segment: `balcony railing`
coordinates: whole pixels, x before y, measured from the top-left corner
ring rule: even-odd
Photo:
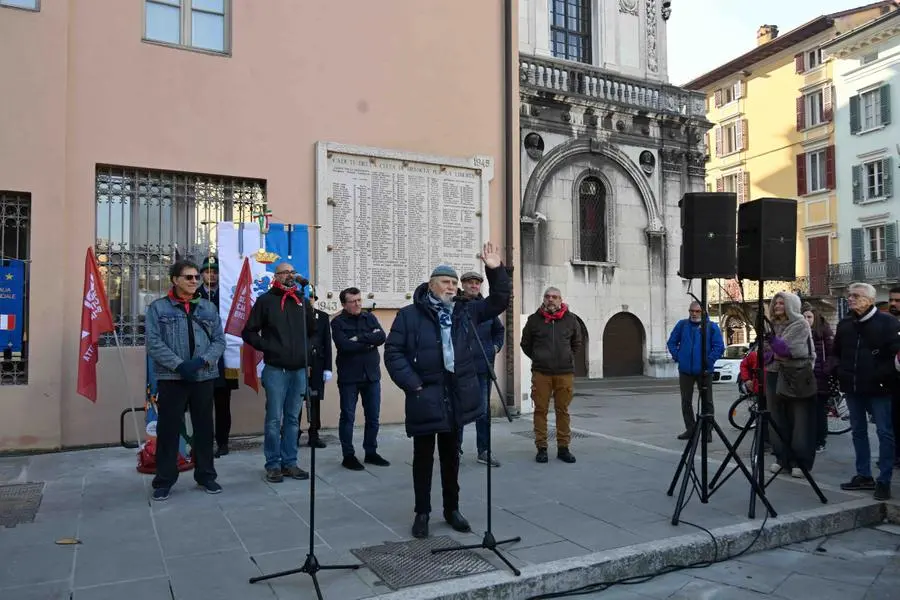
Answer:
[[[598,68],[583,64],[542,57],[529,56],[520,58],[520,76],[522,88],[533,88],[555,92],[577,95],[592,99],[608,101],[643,110],[704,118],[706,114],[706,98],[702,92],[689,91],[672,85],[655,83],[627,77]]]
[[[831,295],[828,276],[823,274],[802,276],[790,281],[763,281],[763,299],[767,300],[779,292],[790,292],[798,295],[802,298],[826,297]],[[712,304],[723,303],[752,303],[757,301],[759,294],[758,281],[743,280],[740,287],[735,280],[708,280],[708,302]]]
[[[897,285],[900,281],[900,259],[894,258],[880,262],[856,262],[835,264],[829,265],[829,285],[832,289],[844,287],[854,282],[862,282],[872,284]]]

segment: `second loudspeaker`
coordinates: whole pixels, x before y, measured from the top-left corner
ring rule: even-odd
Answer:
[[[772,198],[763,198],[741,204],[738,210],[738,277],[759,281],[790,281],[796,278],[797,213],[797,201],[792,199]]]

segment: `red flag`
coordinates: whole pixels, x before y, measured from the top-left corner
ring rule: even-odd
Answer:
[[[233,336],[240,337],[248,319],[253,303],[251,290],[252,286],[252,278],[250,269],[249,260],[245,258],[239,276],[225,328],[225,333]],[[244,376],[244,383],[259,393],[259,382],[257,372],[257,366],[262,359],[261,353],[248,344],[244,343],[241,352],[241,366]]]
[[[99,359],[99,341],[102,334],[115,331],[103,282],[97,266],[92,248],[88,248],[86,257],[82,312],[77,385],[77,393],[96,403],[97,387],[96,365]]]

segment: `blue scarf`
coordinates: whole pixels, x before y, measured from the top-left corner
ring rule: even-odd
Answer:
[[[426,295],[432,309],[436,312],[441,331],[442,349],[444,365],[445,369],[450,372],[455,372],[455,363],[454,350],[451,335],[453,305],[443,303],[430,292]]]

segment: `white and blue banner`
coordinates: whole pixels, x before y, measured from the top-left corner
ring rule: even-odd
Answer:
[[[23,344],[24,323],[25,262],[19,260],[9,259],[0,261],[0,352],[21,353]]]
[[[307,225],[274,223],[270,225],[269,230],[265,237],[265,250],[278,256],[272,262],[266,265],[266,269],[269,273],[266,289],[271,286],[271,279],[278,264],[285,262],[290,263],[298,274],[310,280],[309,230]],[[309,296],[309,288],[307,287],[305,293]]]

